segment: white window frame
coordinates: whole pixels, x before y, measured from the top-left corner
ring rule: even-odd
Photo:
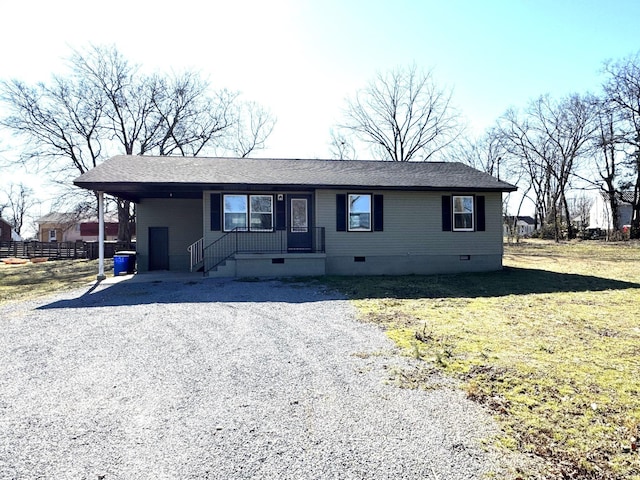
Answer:
[[[371,232],[373,225],[373,194],[364,193],[362,194],[347,194],[347,230],[350,232]],[[368,210],[352,210],[352,197],[363,197],[368,198]],[[363,214],[369,214],[369,223],[368,227],[356,226],[352,226],[352,216],[359,216]]]
[[[229,232],[235,230],[246,232],[274,232],[274,199],[273,195],[261,194],[256,194],[252,195],[246,194],[223,194],[222,202],[223,204],[223,223],[222,227],[224,232]],[[245,199],[245,211],[235,211],[227,210],[227,197],[240,197]],[[270,200],[270,211],[257,211],[252,208],[252,199],[258,197],[268,197]],[[270,215],[270,228],[254,228],[252,225],[252,219],[254,215],[266,215],[264,214]],[[227,223],[227,214],[240,214],[240,213],[244,214],[244,226],[240,227],[228,228]]]
[[[274,207],[274,200],[272,195],[256,194],[258,195],[249,195],[249,199],[248,203],[249,209],[249,227],[250,231],[255,232],[273,232],[274,219],[274,215],[273,211]],[[252,204],[252,199],[260,197],[270,198],[270,209],[267,211],[254,211]],[[252,219],[254,215],[270,215],[270,224],[269,228],[254,228]]]
[[[55,229],[49,229],[48,236],[48,240],[49,242],[53,241],[57,241],[57,233]]]
[[[241,194],[223,194],[223,231],[227,232],[232,231],[236,229],[239,231],[246,231],[248,226],[248,200],[247,195]],[[244,198],[245,202],[245,210],[243,211],[227,210],[227,198],[231,197],[240,197]],[[235,215],[244,213],[244,227],[239,227],[227,228],[227,215],[233,214]]]
[[[472,195],[457,195],[452,197],[452,227],[453,231],[474,231],[475,227],[475,197]],[[456,218],[461,215],[471,215],[471,227],[456,227]],[[464,210],[465,199],[470,199],[471,203],[471,211]],[[457,211],[458,204],[457,199],[462,199],[462,210],[458,209]]]

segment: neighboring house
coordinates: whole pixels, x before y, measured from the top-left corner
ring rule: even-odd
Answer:
[[[595,197],[589,213],[589,222],[588,229],[613,230],[613,221],[610,204],[610,197],[608,193],[604,192],[599,192]],[[623,191],[618,198],[618,224],[620,228],[631,223],[633,211],[632,209],[633,191]]]
[[[506,236],[512,235],[525,236],[531,236],[536,230],[535,220],[530,216],[504,216],[504,230],[503,234]]]
[[[115,156],[73,181],[81,187],[131,200],[137,204],[137,251],[138,271],[159,270],[188,271],[194,263],[210,276],[281,276],[285,275],[428,274],[432,273],[499,270],[503,267],[502,192],[513,191],[517,188],[461,163],[226,158]]]
[[[21,237],[15,231],[11,225],[4,219],[0,218],[0,241],[22,241]]]
[[[39,226],[38,239],[43,242],[62,242],[85,241],[98,241],[98,222],[96,218],[87,218],[83,219],[79,218],[77,214],[69,213],[52,212],[36,220]],[[118,224],[117,219],[107,218],[105,221],[105,240],[116,240],[118,233]]]
[[[97,218],[93,217],[93,218],[82,220],[79,224],[80,239],[84,241],[97,241],[99,233],[99,224]],[[119,226],[117,216],[106,216],[105,221],[105,240],[112,241],[116,241],[118,237],[118,228]],[[135,237],[135,223],[133,223],[130,228],[133,237]]]

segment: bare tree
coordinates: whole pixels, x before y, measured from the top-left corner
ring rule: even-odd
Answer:
[[[70,74],[65,77],[54,77],[50,85],[42,83],[32,87],[17,80],[0,83],[0,98],[6,105],[9,113],[0,123],[26,140],[22,160],[27,165],[42,169],[67,185],[76,173],[84,173],[112,154],[197,155],[220,148],[232,130],[241,120],[236,114],[238,107],[238,94],[224,90],[212,91],[210,84],[193,71],[171,76],[143,74],[139,66],[133,65],[113,47],[93,46],[83,51],[74,51],[69,60]],[[270,116],[256,104],[252,104],[249,127],[235,132],[235,136],[248,135],[243,147],[244,154],[263,146],[273,127]],[[127,200],[118,200],[119,240],[129,240],[133,206]]]
[[[271,112],[258,104],[254,102],[242,102],[235,109],[234,116],[235,120],[227,139],[226,149],[232,152],[235,156],[244,158],[248,156],[253,152],[264,148],[266,141],[271,134],[275,125],[276,120]]]
[[[159,124],[153,103],[153,96],[157,94],[158,78],[139,75],[139,67],[131,64],[113,47],[93,46],[85,51],[74,51],[70,59],[72,75],[91,85],[94,94],[92,98],[102,98],[103,114],[103,127],[125,150],[120,152],[128,155],[141,152],[144,148],[136,148],[136,143],[141,147],[148,144],[157,134]]]
[[[595,112],[592,99],[575,94],[563,99],[559,102],[539,102],[537,111],[540,123],[548,137],[556,156],[549,164],[556,183],[557,192],[563,211],[566,222],[568,238],[574,238],[575,234],[571,219],[571,215],[567,195],[568,189],[581,160],[588,149],[590,140],[597,124],[594,122]]]
[[[104,100],[104,128],[115,141],[114,149],[128,155],[136,154],[157,153],[161,155],[198,153],[210,142],[214,140],[216,133],[228,127],[230,123],[226,119],[213,116],[213,102],[205,96],[208,86],[197,74],[190,72],[169,79],[154,75],[147,76],[140,73],[140,67],[129,63],[114,47],[94,46],[84,52],[75,51],[71,58],[73,72],[92,86]],[[117,202],[119,225],[118,240],[130,241],[133,213],[133,207],[130,201],[121,199]],[[229,107],[225,103],[223,111]]]
[[[548,96],[542,96],[530,103],[522,116],[513,110],[508,111],[502,118],[502,134],[509,153],[520,159],[522,167],[527,173],[536,197],[537,212],[544,225],[549,224],[553,227],[554,239],[559,240],[562,235],[562,226],[566,225],[568,238],[573,238],[575,233],[571,223],[567,192],[578,167],[578,162],[588,150],[590,138],[595,130],[593,101],[577,95],[571,95],[558,102],[553,100]]]
[[[330,134],[331,140],[329,145],[330,149],[331,158],[339,160],[353,160],[357,159],[357,153],[352,141],[342,130],[335,129],[331,129]]]
[[[503,161],[508,153],[503,143],[499,129],[493,127],[486,130],[484,134],[476,138],[472,138],[468,136],[462,135],[447,150],[445,157],[451,161],[458,161],[496,177],[499,179],[505,179],[510,177],[512,172],[508,171],[510,165]]]
[[[593,151],[593,164],[595,171],[593,178],[585,179],[591,182],[594,187],[598,188],[608,201],[612,222],[612,231],[608,232],[609,239],[620,229],[619,204],[622,195],[621,180],[626,158],[624,135],[616,106],[606,99],[596,99],[596,129],[592,135]]]
[[[626,153],[625,171],[621,178],[621,188],[633,191],[632,201],[631,238],[640,238],[640,52],[616,62],[606,62],[604,69],[607,78],[604,87],[606,98],[615,108],[614,114],[620,126],[621,132],[619,143]]]
[[[59,77],[53,77],[51,85],[40,83],[33,87],[17,80],[7,81],[0,84],[1,98],[10,114],[0,120],[0,125],[7,127],[25,139],[21,161],[27,166],[53,173],[56,178],[65,177],[74,172],[84,173],[89,169],[96,166],[102,151],[102,145],[100,139],[100,125],[104,104],[86,82],[75,82]]]
[[[515,211],[513,215],[508,212],[513,207],[512,202],[513,198],[511,192],[503,198],[503,211],[505,220],[509,233],[509,241],[513,238],[519,239],[517,228],[518,217],[521,213],[525,201],[529,199],[528,195],[531,190],[531,182],[527,180],[528,176],[523,169],[522,165],[517,157],[511,154],[505,145],[505,140],[499,127],[495,126],[489,128],[479,137],[475,139],[463,135],[447,149],[446,157],[447,161],[458,161],[518,186],[519,192],[519,199],[515,205]]]
[[[5,204],[0,205],[0,217],[2,217],[3,210],[8,210],[10,213],[8,217],[5,217],[12,226],[16,233],[20,235],[27,219],[29,211],[38,204],[37,200],[32,189],[22,183],[11,183],[1,191],[6,198]]]
[[[589,224],[591,208],[594,202],[593,198],[583,191],[578,195],[570,199],[569,203],[570,219],[571,221],[582,235],[584,235]]]
[[[78,174],[83,173],[96,166],[102,158],[103,144],[105,137],[101,124],[104,106],[103,98],[85,81],[54,76],[49,85],[40,82],[34,86],[29,86],[17,79],[0,83],[0,99],[6,106],[7,116],[0,119],[0,126],[6,127],[24,140],[19,161],[25,169],[48,175],[51,182],[58,185],[60,193],[57,199],[60,203],[71,196],[73,203],[86,200],[91,194],[85,191],[80,192],[71,186],[69,180]]]
[[[210,93],[210,84],[193,71],[167,78],[155,77],[153,93],[150,97],[155,108],[154,113],[158,119],[158,130],[156,135],[149,137],[150,141],[140,145],[141,150],[145,152],[152,151],[160,155],[195,156],[208,149],[217,148],[230,133],[239,120],[235,115],[239,94],[225,89]]]
[[[529,124],[527,116],[512,108],[503,115],[499,121],[500,134],[509,159],[513,159],[513,168],[521,172],[525,182],[533,192],[534,197],[536,229],[540,225],[543,230],[547,219],[547,200],[551,186],[551,180],[547,170],[544,165],[544,156],[546,149],[544,140],[535,135]]]
[[[422,74],[415,65],[408,68],[399,68],[376,76],[365,89],[358,91],[353,99],[348,100],[345,113],[346,121],[341,127],[350,130],[362,141],[370,145],[375,156],[381,159],[395,161],[428,160],[456,139],[462,130],[458,114],[451,104],[452,91],[437,87],[431,71]]]

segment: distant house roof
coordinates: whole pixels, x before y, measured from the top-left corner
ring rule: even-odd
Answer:
[[[624,203],[632,204],[634,197],[634,191],[630,190],[620,192],[616,192],[616,196],[619,202]],[[608,202],[610,197],[609,193],[605,192],[600,192],[604,200]]]
[[[51,212],[35,220],[38,224],[65,224],[88,223],[96,223],[97,225],[98,220],[97,216],[84,217],[77,213]],[[105,222],[118,223],[117,215],[105,213]]]
[[[535,219],[530,216],[517,216],[517,221],[522,221],[530,225],[535,225]],[[506,216],[505,215],[504,220],[510,222],[508,223],[512,223],[516,217],[514,216]]]
[[[109,193],[134,200],[146,197],[169,197],[197,198],[204,189],[251,190],[274,190],[322,188],[360,189],[365,188],[465,191],[516,191],[516,187],[461,163],[451,162],[402,162],[288,159],[259,159],[215,157],[115,156],[77,178],[73,183],[84,188]]]
[[[43,224],[47,223],[50,224],[63,224],[72,223],[77,220],[77,216],[71,213],[51,212],[47,214],[37,219],[36,218],[36,223]]]

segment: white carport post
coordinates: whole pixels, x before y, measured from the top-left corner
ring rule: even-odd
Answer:
[[[99,191],[95,193],[97,193],[98,199],[98,217],[99,231],[98,235],[99,253],[99,269],[97,277],[97,281],[101,281],[106,279],[104,272],[104,192]]]

